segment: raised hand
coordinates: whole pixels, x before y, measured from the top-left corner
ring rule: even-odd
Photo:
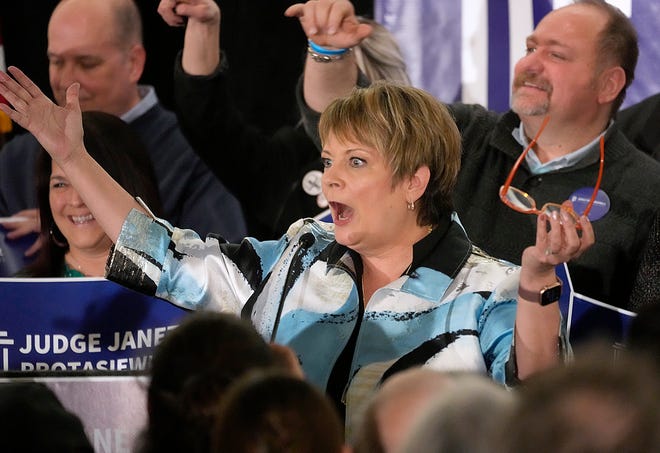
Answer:
[[[291,6],[285,11],[285,16],[298,18],[304,31],[309,39],[313,40],[317,45],[338,48],[347,48],[354,47],[372,33],[372,26],[360,23],[356,17],[352,2],[345,0],[311,0],[305,3],[298,3]]]
[[[82,118],[78,98],[80,85],[75,83],[66,90],[66,105],[61,107],[53,103],[22,71],[15,67],[9,67],[8,70],[14,78],[0,71],[0,92],[12,106],[0,103],[0,109],[9,115],[12,120],[33,134],[46,150],[58,164],[66,163],[70,159],[84,151],[83,142]]]
[[[192,75],[205,76],[216,70],[220,62],[220,25],[221,13],[219,7],[214,0],[161,0],[157,11],[169,25],[176,26],[186,25],[181,65],[185,73]]]
[[[212,0],[161,0],[158,7],[158,12],[166,23],[172,26],[182,26],[186,24],[186,18],[194,20],[203,23],[207,22],[216,23],[220,23],[220,10],[216,2]]]
[[[21,71],[15,67],[7,68],[15,79],[0,71],[0,92],[12,106],[0,103],[0,109],[9,115],[11,119],[32,133],[63,171],[103,229],[113,242],[117,240],[124,220],[132,209],[142,209],[130,194],[107,173],[86,151],[83,141],[82,116],[79,103],[79,83],[74,83],[66,90],[65,105],[61,107],[56,105]]]

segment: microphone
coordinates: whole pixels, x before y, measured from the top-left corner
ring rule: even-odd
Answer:
[[[300,260],[304,253],[315,243],[316,239],[314,235],[310,232],[305,232],[299,239],[297,245],[298,249],[296,251],[291,261],[287,274],[280,299],[276,317],[274,322],[273,329],[269,342],[273,342],[277,333],[285,299],[295,280],[303,270],[300,266]]]
[[[298,245],[301,249],[305,249],[305,250],[312,246],[315,242],[315,236],[310,232],[306,232],[299,238]]]

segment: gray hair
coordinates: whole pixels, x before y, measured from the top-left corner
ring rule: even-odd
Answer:
[[[357,46],[353,49],[359,69],[364,73],[371,82],[379,80],[386,80],[406,85],[410,85],[411,83],[406,69],[406,65],[399,46],[391,32],[384,26],[373,20],[359,16],[358,19],[361,23],[370,24],[373,28],[373,32]]]

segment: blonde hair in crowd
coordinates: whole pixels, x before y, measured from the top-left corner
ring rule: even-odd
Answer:
[[[358,20],[362,23],[368,24],[372,26],[373,30],[370,36],[365,39],[357,46],[353,48],[358,67],[366,76],[370,81],[383,80],[387,80],[405,85],[411,84],[407,71],[406,64],[400,50],[400,48],[394,37],[386,27],[373,20],[359,16]]]

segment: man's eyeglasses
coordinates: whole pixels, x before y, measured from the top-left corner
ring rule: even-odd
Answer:
[[[546,117],[533,140],[532,139],[528,145],[516,161],[513,166],[503,186],[501,186],[499,194],[502,202],[511,208],[519,212],[529,214],[539,214],[544,213],[551,216],[555,213],[558,214],[562,211],[568,214],[575,223],[579,223],[579,216],[572,208],[555,203],[547,203],[540,208],[542,209],[537,209],[535,200],[527,193],[510,185],[522,161],[538,139],[541,133],[549,121],[549,117]],[[601,182],[604,166],[604,134],[600,139],[600,167],[593,193],[582,215],[588,215],[597,196]]]

